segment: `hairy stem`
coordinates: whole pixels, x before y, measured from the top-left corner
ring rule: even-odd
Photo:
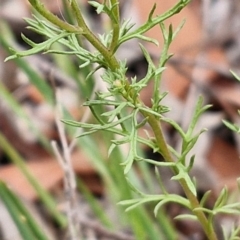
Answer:
[[[57,17],[57,16],[52,13],[45,7],[43,3],[38,0],[28,0],[29,2],[34,8],[36,10],[45,18],[50,22],[57,26],[61,29],[65,30],[68,32],[76,33],[80,33],[80,35],[83,31],[81,27],[74,26],[64,21],[63,21]]]
[[[191,208],[193,212],[197,217],[202,226],[205,233],[208,236],[209,240],[217,240],[217,237],[213,228],[212,224],[207,219],[205,214],[201,211],[194,211],[194,209],[201,207],[197,198],[192,192],[189,188],[187,184],[185,179],[180,179],[179,182],[182,187],[185,194],[191,205]],[[170,162],[174,162],[174,160],[171,155],[169,150],[168,149],[161,127],[161,123],[160,122],[155,116],[150,113],[143,111],[141,111],[142,115],[149,120],[148,121],[148,122],[152,129],[156,139],[156,143],[165,161]],[[172,167],[172,169],[175,175],[177,175],[178,171],[176,167]]]
[[[38,0],[28,0],[31,5],[45,18],[50,22],[59,27],[59,28],[68,32],[77,33],[81,34],[100,52],[108,64],[105,68],[109,68],[112,70],[118,69],[119,68],[119,64],[117,60],[113,55],[101,42],[93,33],[87,26],[83,17],[76,1],[77,0],[72,0],[70,5],[76,17],[77,22],[79,26],[74,26],[68,23],[63,21],[57,17],[57,16],[52,13]]]
[[[119,68],[119,64],[115,57],[110,52],[101,42],[95,35],[88,27],[84,19],[77,3],[76,0],[72,0],[71,5],[72,8],[76,17],[77,22],[79,27],[81,27],[83,30],[83,36],[100,52],[105,59],[108,64],[109,65],[104,67],[108,67],[112,70]]]
[[[116,22],[112,22],[113,30],[113,34],[110,49],[103,45],[102,43],[88,27],[83,17],[76,0],[71,0],[70,5],[76,17],[78,26],[71,25],[61,20],[56,16],[47,10],[41,2],[37,0],[28,0],[35,9],[45,18],[63,30],[70,32],[82,34],[102,55],[106,63],[105,69],[106,68],[112,69],[110,70],[116,73],[120,66],[114,55],[114,49],[122,43],[139,35],[143,34],[155,26],[182,10],[191,0],[181,0],[165,13],[161,15],[151,19],[145,24],[133,31],[127,34],[119,41],[119,13],[118,0],[111,0],[111,4],[114,5],[113,10],[113,14],[115,14]],[[190,202],[193,213],[196,215],[204,230],[204,231],[210,240],[217,240],[217,238],[212,225],[207,219],[203,211],[194,211],[195,209],[200,207],[199,201],[190,189],[185,179],[180,179],[179,181],[187,197]],[[145,111],[141,111],[142,115],[146,118],[155,135],[157,145],[164,159],[168,162],[174,162],[162,132],[160,120],[150,113]],[[142,104],[144,108],[145,106],[140,100],[136,100],[132,91],[128,91],[130,86],[128,81],[126,79],[124,98],[128,101],[135,98],[134,105]],[[176,167],[172,167],[174,174],[178,175],[178,170]],[[126,93],[130,93],[127,97]]]
[[[112,28],[113,32],[112,39],[110,46],[110,48],[109,48],[111,53],[114,54],[115,50],[115,49],[118,44],[120,29],[120,23],[119,8],[119,4],[118,0],[111,0],[111,2],[113,9],[113,13],[114,19],[112,21]]]
[[[133,38],[135,38],[136,35],[141,35],[145,33],[151,29],[155,26],[167,19],[174,15],[178,13],[185,7],[186,7],[191,0],[181,0],[171,8],[161,15],[151,19],[151,21],[149,21],[144,24],[140,27],[135,30],[134,31],[127,34],[119,41],[119,45],[123,44],[122,43],[127,41]]]

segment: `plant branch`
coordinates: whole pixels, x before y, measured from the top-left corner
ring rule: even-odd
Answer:
[[[112,24],[113,32],[112,39],[110,47],[110,51],[113,55],[114,54],[116,46],[118,45],[119,36],[120,30],[120,26],[119,21],[120,23],[119,8],[119,2],[116,0],[111,0],[112,8],[114,19],[112,19]]]
[[[206,217],[206,216],[203,211],[199,210],[194,210],[201,207],[199,202],[197,198],[191,190],[188,185],[185,179],[181,178],[179,182],[182,187],[185,194],[190,203],[193,214],[195,214],[201,224],[204,231],[210,240],[217,240],[217,237],[215,232],[213,228],[212,222],[210,223]],[[141,114],[146,118],[155,136],[155,141],[160,153],[163,157],[166,162],[174,163],[175,162],[168,148],[166,140],[163,134],[163,132],[161,126],[161,121],[154,115],[149,112],[141,110],[140,109]],[[129,91],[130,85],[128,84],[125,85],[125,91],[123,91],[129,93],[127,94],[123,94],[123,96],[127,101],[131,101],[132,100],[134,95],[133,91]],[[137,99],[133,102],[136,106],[142,105],[142,109],[147,107],[139,100],[141,99]],[[175,176],[178,175],[179,171],[176,166],[172,166],[171,168]]]
[[[37,0],[28,0],[35,9],[44,17],[49,21],[57,26],[61,29],[73,33],[79,33],[99,51],[104,63],[102,63],[106,69],[111,70],[113,76],[118,76],[118,70],[123,70],[120,65],[114,54],[115,49],[124,42],[133,38],[137,38],[155,26],[179,12],[191,1],[189,0],[181,0],[170,9],[160,16],[152,17],[155,8],[152,9],[147,22],[135,30],[125,35],[119,40],[119,9],[119,0],[110,0],[114,18],[110,16],[112,23],[112,39],[109,48],[102,43],[88,27],[83,17],[76,0],[69,0],[71,8],[76,18],[78,26],[71,25],[61,20],[45,8],[44,5]],[[155,136],[155,142],[161,154],[166,162],[175,163],[175,161],[170,152],[161,127],[161,121],[153,112],[142,110],[147,108],[138,97],[138,92],[131,86],[126,77],[122,78],[121,86],[115,86],[120,88],[123,85],[123,89],[120,91],[122,95],[127,101],[132,103],[137,109],[140,104],[142,108],[139,110],[150,125]],[[178,179],[178,180],[181,185],[186,196],[190,203],[192,212],[196,215],[203,228],[203,229],[209,240],[217,240],[217,238],[211,221],[210,223],[203,211],[195,193],[191,189],[186,178],[183,177]],[[159,104],[159,96],[157,95],[159,90],[160,78],[155,85],[155,94],[154,99],[157,107]],[[160,61],[160,66],[164,65],[167,58],[168,45],[164,50],[162,57]],[[180,169],[176,165],[171,167],[176,177],[179,173]],[[63,156],[68,160],[69,156]],[[110,127],[110,125],[105,127]]]
[[[179,2],[170,9],[161,15],[154,18],[150,18],[149,20],[151,21],[148,21],[140,27],[126,35],[122,38],[120,39],[119,44],[120,45],[124,42],[136,37],[136,35],[141,35],[145,33],[151,29],[155,26],[167,19],[176,14],[180,12],[184,7],[188,5],[188,3],[192,0],[180,0]]]
[[[204,231],[210,240],[217,240],[217,238],[214,230],[212,224],[210,224],[205,215],[202,211],[194,211],[194,209],[199,208],[201,207],[197,198],[192,192],[189,188],[188,184],[187,184],[185,179],[181,178],[183,179],[179,179],[179,183],[180,183],[186,196],[190,203],[193,212],[197,217],[201,223]],[[155,136],[156,142],[157,145],[161,154],[166,162],[174,162],[174,160],[171,155],[169,151],[161,128],[161,124],[159,120],[153,115],[152,114],[145,111],[141,111],[142,115],[147,119],[148,119],[148,122],[152,129]],[[173,166],[174,167],[171,167],[175,175],[179,174],[177,168]]]
[[[28,0],[31,5],[45,18],[50,22],[55,25],[59,27],[59,28],[68,32],[81,34],[97,49],[106,60],[108,64],[105,68],[110,68],[111,70],[115,70],[119,68],[119,64],[115,57],[109,51],[93,33],[88,27],[85,22],[82,15],[77,3],[76,0],[72,0],[70,4],[71,7],[76,17],[77,22],[79,26],[74,26],[68,23],[63,21],[56,16],[52,13],[38,0]]]
[[[83,31],[82,35],[99,51],[106,60],[106,61],[108,64],[109,65],[104,67],[108,67],[112,70],[115,70],[119,68],[119,64],[115,57],[109,51],[93,33],[88,27],[84,19],[76,1],[77,0],[72,0],[71,5],[72,8],[76,17],[77,22],[79,27],[83,29]]]
[[[45,18],[50,22],[57,26],[61,29],[63,29],[67,31],[68,32],[76,33],[80,33],[81,34],[83,30],[80,27],[74,26],[68,23],[63,21],[60,19],[46,8],[43,3],[42,3],[38,0],[28,0],[29,2],[34,8],[36,10]]]

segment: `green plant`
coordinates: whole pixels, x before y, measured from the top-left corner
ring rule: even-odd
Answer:
[[[128,21],[121,23],[119,11],[119,0],[106,0],[101,3],[97,1],[87,2],[95,8],[98,14],[105,14],[109,17],[111,24],[111,30],[98,37],[89,29],[76,0],[67,0],[67,5],[74,14],[76,24],[67,23],[48,11],[39,0],[28,0],[33,7],[47,22],[35,16],[34,19],[26,19],[31,29],[45,36],[47,41],[37,44],[23,36],[23,39],[33,48],[23,52],[14,52],[7,60],[18,58],[42,52],[54,54],[73,55],[81,62],[80,68],[91,67],[97,63],[97,68],[89,71],[85,81],[93,76],[100,68],[105,69],[101,79],[108,85],[108,92],[97,92],[94,99],[87,100],[83,105],[89,107],[95,119],[95,123],[78,122],[71,120],[63,120],[65,124],[86,130],[78,136],[82,138],[100,131],[105,132],[110,140],[109,155],[119,156],[119,160],[113,163],[117,166],[116,177],[127,183],[128,177],[130,188],[140,197],[135,199],[128,188],[125,194],[120,196],[126,198],[118,204],[128,206],[127,210],[134,209],[144,203],[152,202],[156,203],[153,214],[158,215],[160,207],[167,203],[174,202],[179,204],[190,210],[190,214],[178,216],[177,218],[186,218],[199,221],[208,239],[213,240],[217,238],[214,228],[214,216],[219,213],[239,213],[239,203],[227,204],[227,190],[223,189],[215,204],[213,209],[206,209],[205,203],[211,192],[206,192],[201,201],[197,199],[196,182],[190,177],[189,173],[194,163],[195,156],[187,156],[204,130],[195,135],[194,130],[200,115],[211,106],[203,106],[203,100],[200,96],[187,131],[185,131],[174,121],[163,116],[169,109],[160,102],[166,97],[168,93],[161,93],[161,77],[166,63],[171,56],[168,52],[171,43],[183,25],[182,23],[174,32],[171,24],[167,29],[163,21],[180,12],[191,0],[181,0],[165,13],[154,17],[155,5],[151,10],[147,22],[132,31],[133,24]],[[147,37],[143,35],[156,25],[160,26],[163,35],[164,43],[161,56],[157,64],[152,60],[150,55],[143,45],[139,45],[148,64],[147,74],[141,80],[135,77],[128,79],[126,74],[127,66],[125,61],[119,61],[114,55],[123,43],[132,39],[137,39],[158,44],[156,40]],[[135,163],[139,164],[146,163],[159,167],[170,168],[175,176],[171,179],[179,182],[184,192],[186,197],[171,193],[167,191],[161,181],[161,176],[158,176],[162,190],[162,194],[147,194],[135,186],[131,180]],[[163,134],[162,127],[163,122],[171,125],[179,134],[182,140],[182,146],[180,152],[169,146]],[[144,158],[138,148],[139,144],[146,145],[162,155],[164,162],[160,162]],[[140,93],[152,80],[154,85],[151,107],[147,107],[139,98]],[[145,138],[138,135],[138,130],[148,124],[155,136],[152,138],[149,133]],[[129,151],[124,162],[118,147],[125,144],[129,144]],[[133,227],[137,239],[145,239],[145,234],[137,230],[137,225],[132,221]],[[90,51],[81,43],[80,39],[85,39],[94,47],[94,51]],[[60,43],[65,47],[61,50],[54,49],[54,43]],[[104,172],[105,178],[108,179],[108,172]],[[138,217],[143,216],[143,212],[139,212]],[[156,238],[153,233],[152,239]],[[126,200],[127,196],[131,198]]]
[[[0,183],[0,196],[6,206],[21,234],[24,239],[31,239],[46,240],[48,239],[44,232],[42,230],[40,226],[36,223],[34,219],[16,195],[12,192],[10,190],[1,180]]]

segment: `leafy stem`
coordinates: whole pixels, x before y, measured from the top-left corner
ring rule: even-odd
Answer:
[[[118,62],[116,59],[110,52],[101,42],[96,36],[88,27],[84,19],[77,3],[76,0],[72,0],[70,4],[71,5],[77,20],[78,26],[82,28],[83,30],[82,35],[99,51],[102,55],[108,64],[107,68],[108,66],[111,70],[115,70],[120,67],[119,66]]]
[[[34,8],[36,10],[46,19],[50,22],[57,26],[61,29],[63,29],[67,31],[67,32],[76,33],[82,33],[83,31],[83,29],[79,27],[75,26],[72,25],[64,21],[63,21],[51,12],[45,7],[43,3],[38,0],[28,0],[29,2]]]
[[[185,178],[179,178],[179,182],[182,187],[185,194],[190,203],[191,207],[191,209],[198,219],[200,223],[201,223],[204,230],[204,231],[210,240],[217,240],[217,239],[213,226],[212,222],[209,221],[203,211],[199,210],[194,210],[200,208],[200,204],[197,198],[196,194],[193,193],[190,188],[188,183],[187,183]],[[141,113],[147,121],[151,127],[155,136],[155,142],[159,151],[163,157],[166,162],[174,163],[175,162],[171,155],[171,154],[168,148],[166,140],[163,134],[163,132],[161,126],[161,122],[158,117],[157,117],[149,112],[142,110],[140,110]],[[129,91],[129,85],[128,85],[126,86],[125,87],[125,92],[129,93],[125,98],[129,101],[134,98],[132,96],[132,91]],[[133,102],[133,104],[138,105],[136,106],[142,105],[141,109],[146,108],[147,108],[138,98],[137,101]],[[173,171],[175,176],[179,174],[179,169],[175,166],[171,166],[172,170]],[[200,98],[198,105],[202,102]],[[193,119],[196,121],[196,118]],[[197,111],[196,114],[197,116]]]
[[[135,30],[126,35],[120,39],[119,44],[120,45],[124,42],[125,42],[133,38],[136,38],[136,36],[140,36],[145,33],[151,29],[155,26],[174,15],[178,13],[185,7],[186,7],[191,0],[181,0],[170,9],[161,15],[153,18],[152,16],[154,12],[156,6],[154,5],[150,14],[147,22]]]
[[[118,44],[120,29],[120,21],[119,8],[119,4],[118,0],[111,0],[112,13],[113,17],[112,20],[112,27],[113,31],[112,36],[112,40],[109,48],[111,53],[114,54],[114,53],[116,49],[115,49]]]
[[[121,142],[129,142],[131,146],[131,151],[128,156],[129,161],[126,164],[125,172],[130,169],[134,160],[138,157],[137,152],[137,130],[140,125],[147,123],[150,125],[155,136],[154,144],[159,152],[167,163],[174,164],[170,166],[173,171],[175,179],[179,181],[183,189],[193,214],[197,217],[203,228],[206,234],[210,240],[217,240],[213,225],[207,218],[198,200],[194,183],[190,179],[188,169],[191,167],[185,165],[185,159],[175,162],[168,146],[161,127],[161,121],[163,121],[160,103],[163,96],[159,94],[159,88],[161,75],[165,64],[169,57],[168,52],[169,46],[177,31],[173,34],[171,25],[169,28],[169,32],[167,33],[162,22],[168,18],[181,11],[191,0],[181,0],[165,13],[159,16],[153,17],[155,5],[150,13],[147,22],[135,30],[129,32],[130,28],[126,27],[123,35],[120,34],[120,27],[119,4],[119,0],[109,0],[109,6],[106,6],[106,0],[102,5],[98,3],[93,3],[98,4],[100,12],[105,10],[109,17],[112,24],[111,41],[103,42],[90,30],[85,21],[76,0],[69,0],[70,6],[75,16],[77,22],[77,26],[75,26],[63,21],[47,10],[39,0],[28,0],[33,7],[44,17],[50,22],[58,27],[64,32],[62,39],[67,40],[65,33],[74,33],[71,35],[81,34],[98,52],[98,56],[93,56],[87,51],[82,54],[87,63],[98,63],[106,69],[103,79],[110,85],[108,95],[97,101],[103,106],[107,106],[102,100],[109,101],[109,96],[118,101],[120,94],[129,105],[133,106],[132,114],[123,117],[120,113],[127,104],[118,104],[116,108],[109,113],[104,113],[99,116],[96,114],[97,121],[99,119],[100,125],[83,124],[86,129],[90,129],[89,132],[92,133],[98,130],[111,130],[118,125],[129,134]],[[155,67],[148,54],[142,46],[141,48],[149,64],[149,71],[145,78],[138,82],[131,78],[132,84],[127,80],[125,63],[118,62],[114,54],[117,48],[123,43],[133,38],[140,38],[150,41],[152,40],[141,35],[145,33],[159,23],[163,32],[164,42],[164,46],[162,55],[160,59],[159,66]],[[153,77],[155,82],[154,87],[153,108],[149,108],[139,99],[139,93]],[[181,133],[185,142],[184,149],[187,154],[192,145],[188,143],[194,143],[198,136],[191,137],[192,131],[188,134]],[[199,108],[192,123],[192,128],[190,125],[190,131],[195,125],[195,123],[204,107],[201,109],[201,101],[199,101]],[[131,131],[127,132],[124,126],[124,122],[132,118],[132,127]],[[143,122],[138,125],[137,118],[138,111],[142,114],[144,118]],[[76,40],[71,42],[78,47],[79,51],[84,51],[79,46]],[[100,119],[104,116],[110,120],[107,124]],[[92,113],[95,109],[91,107]],[[77,55],[80,53],[73,52]],[[44,50],[43,46],[40,50]],[[181,155],[185,158],[185,155]]]
[[[194,209],[201,207],[197,198],[192,192],[189,188],[188,184],[187,184],[185,179],[181,178],[183,179],[179,179],[179,183],[180,183],[183,189],[185,194],[191,205],[191,208],[201,223],[204,230],[210,240],[217,240],[217,238],[215,232],[214,232],[212,224],[210,224],[205,214],[201,211],[194,211]],[[156,141],[156,144],[159,150],[165,161],[170,162],[174,162],[174,161],[169,151],[161,128],[161,124],[159,120],[154,116],[151,114],[144,111],[145,112],[142,111],[143,116],[148,119],[148,122],[152,129],[154,133]],[[174,166],[171,167],[175,175],[179,174],[178,173],[178,169]]]
[[[108,67],[112,70],[115,70],[119,68],[119,64],[115,57],[110,52],[93,33],[88,27],[84,19],[76,1],[76,0],[69,1],[76,18],[78,26],[75,26],[68,23],[60,19],[46,8],[43,3],[38,0],[28,0],[29,2],[34,8],[36,10],[45,18],[50,22],[55,25],[59,27],[59,28],[68,32],[79,34],[81,34],[100,52],[108,64],[108,65],[103,67]]]

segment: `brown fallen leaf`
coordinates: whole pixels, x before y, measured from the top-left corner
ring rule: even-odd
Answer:
[[[39,182],[46,190],[50,191],[57,185],[62,182],[64,174],[58,162],[52,157],[47,157],[40,159],[33,159],[27,162],[26,164],[30,172]],[[0,179],[4,181],[18,194],[24,198],[28,200],[35,200],[38,198],[38,194],[35,191],[31,185],[22,173],[15,165],[11,164],[10,165],[2,166],[0,169]],[[92,176],[96,175],[94,169],[90,163],[87,158],[81,151],[76,151],[72,156],[72,161],[73,167],[77,175],[86,176]],[[92,183],[95,190],[97,190],[96,183],[93,179]],[[92,181],[88,180],[88,186],[91,191],[91,182]],[[101,188],[100,186],[98,190]]]

